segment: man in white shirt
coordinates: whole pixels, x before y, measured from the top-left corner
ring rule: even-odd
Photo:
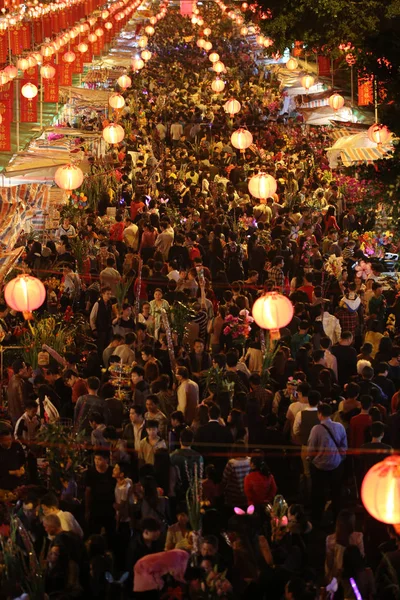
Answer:
[[[161,222],[160,225],[161,232],[157,237],[155,244],[156,249],[161,252],[162,256],[165,261],[167,260],[169,251],[173,243],[174,239],[174,233],[172,229],[169,224],[170,223],[165,222]]]
[[[135,353],[133,347],[136,341],[136,336],[134,332],[128,333],[125,337],[125,343],[118,345],[112,354],[118,356],[121,360],[122,364],[130,365],[136,360]]]
[[[171,125],[170,130],[172,140],[174,145],[177,145],[183,135],[183,128],[181,124],[177,121]]]
[[[127,247],[131,249],[135,252],[138,250],[139,244],[139,230],[138,226],[134,223],[130,217],[125,217],[125,228],[123,234],[124,243],[125,243]]]
[[[61,511],[59,508],[59,503],[57,498],[55,494],[51,492],[46,493],[41,500],[41,508],[45,516],[53,514],[59,518],[61,525],[62,531],[69,531],[77,535],[82,539],[83,537],[83,532],[79,524],[71,513],[66,511]]]
[[[156,125],[156,129],[158,133],[159,137],[159,138],[161,141],[165,140],[166,134],[166,129],[165,125],[161,122],[160,122]]]
[[[189,379],[189,373],[187,368],[182,366],[177,368],[176,373],[176,377],[178,384],[177,392],[178,402],[177,410],[182,412],[185,418],[185,422],[189,424],[193,421],[199,401],[199,388],[196,382]]]
[[[294,423],[297,413],[304,409],[309,407],[308,395],[310,391],[310,385],[306,382],[301,382],[297,388],[297,396],[298,400],[292,403],[288,408],[286,416],[285,431],[289,431],[290,429],[292,439],[293,437],[293,427]]]
[[[167,270],[168,268],[167,278],[170,280],[178,281],[180,276],[179,277],[179,272],[177,269],[177,265],[175,261],[172,261],[167,263]]]

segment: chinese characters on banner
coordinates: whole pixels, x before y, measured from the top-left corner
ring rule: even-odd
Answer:
[[[21,33],[21,29],[18,27],[11,27],[10,30],[10,42],[12,54],[17,55],[21,54],[22,52]]]
[[[11,124],[13,117],[13,82],[10,82],[0,88],[0,114],[2,118],[2,121],[0,125],[0,152],[11,152]]]
[[[62,61],[60,65],[59,66],[59,71],[60,85],[64,86],[68,86],[72,85],[73,64],[71,63],[66,63]]]
[[[20,31],[20,37],[22,48],[26,50],[31,48],[31,30],[30,23],[24,23],[21,28]]]
[[[35,44],[38,44],[42,42],[43,38],[42,23],[42,19],[37,19],[33,20],[33,32],[34,40]]]
[[[32,99],[28,99],[23,96],[21,92],[20,93],[20,122],[31,123],[37,122],[37,113],[38,95]],[[21,91],[24,85],[29,82],[35,85],[39,84],[38,83],[38,70],[37,66],[31,68],[24,72],[23,78],[20,82],[20,89]]]
[[[8,46],[8,35],[6,31],[0,31],[0,63],[4,63],[7,62]]]
[[[55,76],[50,79],[43,79],[43,102],[49,102],[58,103],[59,99],[59,65],[54,64],[53,66],[56,70]]]
[[[72,64],[72,72],[76,74],[79,74],[83,72],[83,57],[82,53],[80,53],[76,45],[73,50],[76,56],[75,60]]]
[[[358,77],[358,106],[367,106],[373,103],[373,75],[367,76]]]

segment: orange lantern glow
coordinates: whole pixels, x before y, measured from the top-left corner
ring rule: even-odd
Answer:
[[[285,296],[276,292],[270,292],[257,299],[254,303],[252,310],[252,315],[257,325],[262,328],[269,330],[272,339],[276,339],[280,338],[279,329],[287,326],[292,320],[294,312],[293,306],[290,300]]]
[[[151,17],[149,20],[149,21],[151,25],[155,25],[157,22],[157,21],[156,17]]]
[[[241,104],[236,99],[232,98],[225,103],[224,108],[225,112],[226,112],[232,117],[239,112],[241,108]]]
[[[51,79],[55,76],[56,72],[56,69],[51,65],[45,65],[41,67],[40,71],[40,75],[45,79]]]
[[[314,77],[310,76],[311,75],[306,75],[301,79],[301,83],[304,89],[309,90],[314,84]]]
[[[78,51],[83,54],[88,51],[88,45],[86,43],[82,42],[77,47]]]
[[[154,35],[155,31],[154,27],[153,27],[150,25],[145,28],[146,35],[147,34],[151,36]]]
[[[13,310],[25,313],[29,313],[41,306],[45,300],[46,296],[46,291],[42,282],[36,278],[26,274],[21,274],[7,284],[4,289],[4,297],[7,304]]]
[[[106,22],[104,25],[105,29],[110,30],[114,27],[113,26],[111,22]]]
[[[132,82],[131,78],[126,75],[121,75],[117,80],[118,85],[124,90],[132,86]]]
[[[54,48],[50,45],[43,45],[40,50],[42,56],[47,57],[52,56],[55,52]]]
[[[361,496],[364,506],[370,515],[377,520],[387,524],[400,524],[400,455],[395,455],[389,457],[373,466],[366,474],[363,480],[361,490]]]
[[[114,93],[110,95],[109,100],[109,104],[113,109],[118,110],[122,109],[125,105],[125,100],[121,94],[117,93]]]
[[[207,37],[211,35],[211,29],[208,27],[206,27],[203,32],[203,34]]]
[[[211,85],[212,89],[215,93],[219,93],[223,91],[225,87],[225,83],[220,79],[218,78],[214,80],[213,81]]]
[[[27,60],[28,59],[22,58],[17,61],[17,65],[18,69],[22,71],[25,71],[29,68],[29,64]]]
[[[334,93],[333,95],[329,97],[329,106],[335,111],[336,111],[343,107],[345,102],[343,97],[339,94],[338,93]]]
[[[40,52],[33,52],[31,55],[33,56],[38,64],[42,63],[43,59],[43,58]]]
[[[92,43],[98,42],[97,41],[97,36],[93,33],[92,33],[88,35],[88,41]]]
[[[248,28],[245,26],[243,26],[240,30],[240,34],[243,36],[247,36],[248,34]]]
[[[95,31],[95,35],[98,37],[100,37],[104,36],[104,30],[101,28],[97,28]]]
[[[212,69],[217,73],[221,73],[225,71],[225,66],[223,62],[219,60],[213,64]]]
[[[215,63],[218,61],[219,61],[219,54],[215,52],[212,52],[209,56],[209,58],[210,62]]]
[[[67,63],[72,63],[76,60],[76,56],[74,52],[70,51],[67,52],[62,55],[62,60]]]
[[[379,145],[384,144],[389,141],[391,135],[390,131],[386,126],[379,124],[374,123],[368,130],[367,134],[369,139]]]
[[[263,35],[258,35],[256,38],[256,42],[261,45],[263,45],[265,39]]]
[[[8,83],[9,83],[10,79],[9,75],[7,73],[4,69],[3,71],[0,71],[0,86],[2,86]]]
[[[28,64],[30,69],[36,66],[37,65],[37,61],[35,57],[32,55],[28,55],[27,58]]]
[[[102,10],[101,16],[103,20],[107,19],[109,15],[109,11],[108,10],[104,10],[103,12]]]
[[[111,123],[103,129],[102,135],[105,141],[110,144],[118,144],[123,140],[125,136],[125,132],[123,128],[119,125],[115,123]]]
[[[80,187],[83,181],[84,176],[82,170],[78,167],[72,164],[68,164],[59,167],[55,173],[54,180],[57,186],[63,190],[70,191],[76,189]]]
[[[38,93],[38,89],[35,85],[30,82],[28,82],[22,87],[21,92],[22,95],[29,100],[31,100],[36,97]]]
[[[141,51],[141,58],[146,62],[150,60],[152,56],[152,54],[148,49]]]
[[[197,40],[196,45],[200,48],[204,48],[206,41],[202,38],[201,38]]]
[[[239,128],[239,129],[233,132],[231,136],[231,142],[233,146],[243,152],[246,149],[250,147],[253,142],[253,136],[248,130],[243,128]]]
[[[132,66],[133,70],[141,70],[144,66],[145,65],[144,61],[140,58],[134,58],[132,61]]]
[[[298,66],[298,62],[295,58],[291,57],[292,58],[289,58],[285,65],[288,70],[291,71],[296,70]]]
[[[251,177],[248,183],[248,188],[251,195],[256,198],[261,199],[266,199],[273,196],[276,192],[277,188],[277,183],[274,177],[266,173],[262,172]]]
[[[204,45],[204,48],[206,52],[209,52],[212,48],[213,47],[211,42],[210,41],[206,41]]]
[[[17,77],[18,73],[18,69],[13,65],[8,65],[4,70],[7,74],[10,80],[16,79],[14,78]]]
[[[138,46],[141,48],[145,48],[146,47],[148,42],[148,38],[146,36],[142,36],[139,40],[138,42]]]

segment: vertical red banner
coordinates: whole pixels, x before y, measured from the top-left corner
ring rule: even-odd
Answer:
[[[55,33],[58,33],[60,29],[59,24],[59,16],[58,12],[54,12],[52,13],[51,14],[51,23],[53,35]]]
[[[59,65],[53,65],[56,70],[56,73],[54,77],[50,79],[43,79],[43,102],[50,102],[57,103],[59,99],[59,78],[58,73],[59,69]]]
[[[38,66],[33,66],[35,67],[31,67],[25,71],[24,72],[23,79],[26,81],[24,82],[28,81],[35,84],[36,85],[38,85],[38,78],[39,80],[38,71]]]
[[[66,10],[64,9],[62,9],[59,14],[59,22],[60,30],[68,28],[67,27],[67,17]]]
[[[18,55],[22,53],[22,46],[21,42],[20,29],[17,27],[11,27],[10,30],[10,38],[11,50],[13,55]]]
[[[0,31],[0,63],[4,63],[7,62],[8,54],[8,35],[6,31]]]
[[[20,31],[21,42],[22,48],[26,50],[31,48],[32,43],[31,34],[31,26],[29,22],[22,24]]]
[[[40,17],[39,19],[37,19],[33,20],[33,30],[34,42],[35,44],[39,44],[43,41],[42,20]]]
[[[373,103],[373,75],[369,76],[358,77],[358,106],[367,106]]]
[[[11,131],[12,111],[9,106],[4,103],[1,97],[2,93],[0,91],[0,114],[2,121],[0,124],[0,152],[11,152]]]
[[[73,49],[73,50],[76,56],[75,60],[72,64],[72,72],[76,74],[79,74],[83,72],[83,57],[82,53],[80,53],[76,45]]]
[[[99,39],[98,37],[95,42],[91,43],[92,52],[94,56],[96,56],[100,54],[100,50]]]
[[[66,63],[62,61],[60,65],[59,66],[59,71],[60,85],[71,86],[72,84],[72,73],[73,75],[72,63]]]
[[[321,76],[326,76],[326,77],[330,76],[331,70],[331,61],[329,57],[322,56],[318,55],[318,75]]]
[[[47,14],[43,16],[43,29],[44,37],[47,37],[51,38],[52,36],[52,30],[51,15]]]
[[[37,123],[37,113],[38,95],[34,98],[30,99],[25,98],[20,92],[20,122],[31,123]],[[29,82],[29,80],[23,79],[20,81],[21,91],[25,84]]]

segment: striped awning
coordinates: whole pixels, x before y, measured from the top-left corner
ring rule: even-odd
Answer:
[[[329,106],[329,98],[319,98],[321,99],[314,100],[307,102],[301,104],[300,107],[301,109],[310,108],[316,108],[325,106]]]
[[[360,132],[361,131],[357,128],[353,127],[334,127],[329,132],[330,137],[335,141],[342,137],[348,136],[351,134],[355,134]]]
[[[339,137],[335,142],[332,147],[326,149],[330,168],[337,168],[339,158],[344,166],[349,166],[363,162],[370,163],[380,159],[392,158],[393,144],[391,140],[386,145],[378,145],[370,140],[366,131],[362,131],[354,134]]]
[[[341,152],[341,156],[342,162],[344,166],[350,166],[361,162],[365,162],[369,163],[385,158],[391,158],[391,154],[388,153],[389,148],[386,146],[382,148],[370,148],[366,147],[362,148],[344,149]]]
[[[24,227],[26,220],[32,218],[38,210],[42,212],[47,211],[50,199],[50,188],[48,185],[31,183],[10,187],[0,187],[0,240],[1,246],[5,249],[9,249],[13,248],[21,231]]]

